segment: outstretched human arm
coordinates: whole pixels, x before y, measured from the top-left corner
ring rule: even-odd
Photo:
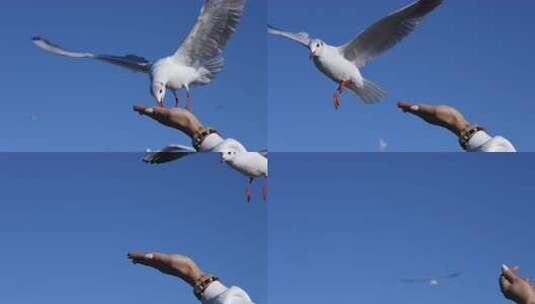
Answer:
[[[187,110],[176,108],[168,109],[161,107],[151,107],[144,105],[134,105],[133,110],[143,116],[147,116],[163,125],[180,131],[188,136],[192,139],[193,145],[198,151],[210,151],[215,147],[223,142],[224,140],[215,129],[204,126],[194,114]]]
[[[190,258],[182,255],[171,254],[167,254],[156,252],[145,253],[139,252],[129,252],[128,257],[133,263],[147,266],[158,270],[162,273],[179,278],[194,288],[194,293],[203,304],[251,304],[252,302],[248,295],[242,289],[235,287],[227,288],[215,277],[201,270],[199,266]]]
[[[506,139],[500,136],[492,137],[482,128],[469,122],[457,109],[447,105],[440,105],[418,104],[406,102],[399,102],[398,107],[403,111],[415,115],[430,124],[444,128],[448,130],[457,136],[460,144],[463,149],[470,152],[516,152],[514,146]]]

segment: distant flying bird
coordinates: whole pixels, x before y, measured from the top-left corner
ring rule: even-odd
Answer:
[[[267,200],[267,190],[268,168],[267,152],[248,152],[242,144],[235,140],[231,139],[227,139],[222,143],[214,148],[213,152],[219,153],[221,157],[221,161],[225,163],[230,167],[248,177],[249,181],[246,188],[246,198],[249,203],[252,198],[251,189],[251,185],[256,178],[264,177],[264,181],[262,193],[264,200]],[[179,145],[171,145],[159,151],[148,151],[143,159],[145,163],[156,164],[160,164],[169,162],[183,158],[197,152],[192,148]]]
[[[333,97],[333,102],[336,109],[340,108],[340,95],[345,89],[349,89],[351,93],[360,97],[367,104],[378,102],[386,96],[386,91],[372,82],[362,77],[360,70],[372,59],[389,49],[411,33],[424,17],[441,4],[443,0],[419,0],[414,3],[399,10],[387,16],[364,31],[351,41],[341,46],[332,46],[319,39],[312,39],[307,32],[294,33],[268,26],[268,32],[275,35],[286,37],[299,43],[310,50],[310,57],[318,69],[332,80],[336,82],[338,86]]]
[[[388,143],[382,138],[380,138],[379,141],[378,146],[378,150],[381,152],[385,152],[388,147]]]
[[[442,281],[454,279],[459,277],[462,273],[458,272],[454,273],[452,273],[448,275],[444,276],[425,278],[415,278],[417,279],[411,278],[407,278],[401,279],[402,282],[409,283],[425,283],[432,286],[436,286],[440,284],[441,284]]]
[[[60,55],[77,58],[89,58],[106,62],[129,69],[135,72],[141,72],[149,75],[151,83],[151,94],[159,104],[163,106],[166,90],[170,89],[175,98],[177,107],[179,103],[178,90],[186,88],[188,104],[185,108],[191,109],[191,86],[208,85],[223,68],[224,62],[222,55],[222,50],[234,32],[243,14],[246,0],[206,0],[196,23],[181,45],[174,54],[151,63],[145,58],[134,55],[119,56],[95,54],[88,52],[75,52],[64,49],[40,37],[33,37],[33,43],[42,49]]]

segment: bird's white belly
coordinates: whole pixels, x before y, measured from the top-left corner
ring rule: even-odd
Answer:
[[[167,86],[173,89],[181,89],[184,85],[188,85],[196,81],[197,77],[198,77],[198,73],[196,69],[189,67],[183,66],[178,68],[173,72],[169,78]]]
[[[267,167],[267,160],[264,156],[259,155],[255,152],[244,152],[248,154],[247,156],[243,156],[233,162],[229,163],[230,166],[243,174],[252,177],[268,176]]]
[[[351,63],[341,58],[337,57],[333,58],[317,57],[313,59],[315,64],[318,69],[332,80],[336,82],[347,81],[352,81],[358,85],[362,84],[362,77],[360,71]]]
[[[153,70],[153,74],[155,79],[160,79],[166,81],[166,86],[170,89],[177,90],[196,81],[199,76],[198,72],[195,68],[188,66],[178,64],[171,60],[165,60],[164,62],[158,63],[154,66]]]

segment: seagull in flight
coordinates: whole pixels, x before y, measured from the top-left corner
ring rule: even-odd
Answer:
[[[227,139],[222,143],[214,148],[213,152],[219,153],[221,157],[221,162],[226,164],[233,169],[248,177],[249,179],[246,189],[246,198],[249,203],[252,199],[251,186],[255,179],[263,177],[264,181],[263,185],[262,194],[265,202],[267,199],[268,161],[267,156],[267,152],[249,152],[242,144],[235,140],[231,139]],[[179,145],[170,145],[159,151],[152,151],[148,150],[144,157],[143,161],[150,164],[162,164],[184,158],[198,152],[190,147]]]
[[[441,4],[444,0],[419,0],[385,17],[371,26],[349,42],[340,46],[333,46],[328,44],[320,39],[311,38],[309,34],[305,32],[294,33],[282,30],[268,25],[268,33],[284,37],[293,40],[310,50],[310,57],[319,70],[338,85],[333,96],[333,102],[336,109],[340,108],[340,96],[346,88],[364,102],[368,104],[380,102],[386,95],[386,91],[379,86],[364,78],[360,71],[369,61],[391,48],[411,33],[427,14],[431,12]]]
[[[442,281],[454,279],[459,277],[462,273],[459,272],[455,272],[448,275],[439,277],[421,278],[407,278],[401,279],[402,282],[407,283],[425,283],[431,286],[435,286],[439,285]]]
[[[184,88],[187,92],[187,109],[191,109],[191,87],[209,84],[223,68],[224,62],[222,51],[235,30],[243,14],[246,0],[205,0],[196,24],[174,54],[158,60],[153,63],[146,59],[135,55],[120,56],[97,54],[89,52],[76,52],[67,50],[41,37],[34,37],[33,42],[37,47],[55,54],[69,57],[94,59],[126,68],[136,72],[148,74],[151,82],[150,90],[151,94],[160,106],[164,105],[165,94],[168,89],[173,93],[177,108],[179,104],[178,91]]]

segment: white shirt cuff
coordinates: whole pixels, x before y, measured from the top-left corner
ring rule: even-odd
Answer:
[[[205,290],[202,296],[202,301],[203,303],[208,302],[216,298],[221,295],[229,289],[221,283],[222,282],[216,281],[210,284]]]
[[[493,138],[484,131],[478,131],[478,132],[474,134],[468,142],[467,145],[467,150],[470,151],[475,151],[477,150],[488,142]]]
[[[252,300],[249,297],[246,292],[241,289],[237,287],[233,287],[229,288],[225,287],[221,282],[215,281],[208,286],[204,292],[201,298],[201,302],[205,304],[253,304]]]
[[[215,133],[208,135],[203,141],[200,146],[200,151],[198,152],[207,152],[211,151],[217,146],[223,142],[224,140],[219,134]]]
[[[516,152],[515,147],[505,138],[500,136],[492,137],[484,131],[479,131],[473,135],[467,144],[467,151],[472,152]]]

